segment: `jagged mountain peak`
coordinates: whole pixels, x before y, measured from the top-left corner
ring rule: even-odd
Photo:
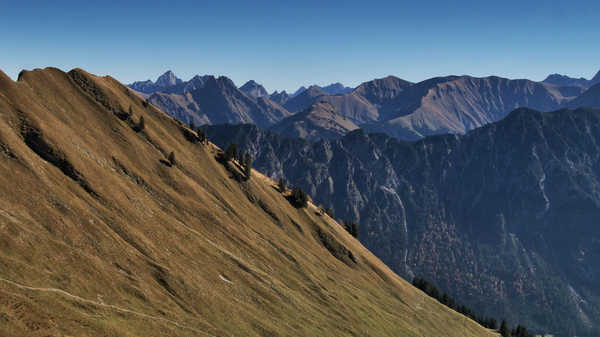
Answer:
[[[300,94],[306,90],[307,88],[305,86],[301,86],[301,87],[296,90],[296,91],[291,94],[290,93],[290,97],[294,97]]]
[[[166,88],[182,83],[183,81],[176,76],[175,75],[170,69],[156,79],[155,85],[159,87],[160,88]]]
[[[250,80],[238,89],[248,94],[253,97],[257,98],[262,97],[267,97],[269,96],[267,91],[266,90],[262,85],[258,83],[253,80]]]

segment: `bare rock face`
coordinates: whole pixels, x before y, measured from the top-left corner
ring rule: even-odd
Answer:
[[[285,90],[281,92],[276,91],[272,93],[269,97],[270,99],[280,105],[284,105],[289,99],[290,97],[286,91]]]
[[[128,86],[133,89],[142,93],[150,94],[154,92],[166,89],[183,83],[183,81],[175,76],[173,72],[169,70],[159,77],[157,78],[156,82],[152,82],[151,80],[135,82]]]
[[[359,128],[349,119],[337,113],[336,109],[326,101],[322,101],[314,104],[304,111],[288,117],[271,127],[270,130],[289,137],[297,137],[309,140],[328,139],[340,138],[348,132]]]
[[[247,82],[241,87],[240,86],[240,90],[251,96],[255,98],[264,97],[268,97],[269,95],[265,88],[261,85],[257,83],[253,80],[251,80]]]
[[[428,135],[448,133],[464,133],[486,124],[501,120],[511,111],[520,107],[527,107],[542,111],[551,111],[559,108],[580,94],[584,89],[572,87],[570,91],[553,85],[525,80],[511,80],[497,77],[477,78],[466,76],[436,78],[416,84],[404,91],[385,107],[382,113],[388,119],[363,126],[366,130],[382,132],[400,139],[416,140]]]
[[[333,209],[339,218],[358,221],[360,225],[359,239],[394,270],[408,278],[420,276],[433,281],[445,291],[486,315],[508,318],[539,331],[568,335],[597,335],[600,329],[600,228],[596,225],[600,214],[600,110],[585,109],[544,112],[521,108],[514,111],[504,120],[481,127],[464,135],[444,135],[428,137],[416,142],[403,142],[382,134],[368,134],[358,129],[340,139],[315,142],[286,138],[250,125],[238,126],[215,126],[207,128],[208,137],[218,144],[237,143],[256,158],[254,165],[273,178],[284,177],[288,182],[301,186],[315,201]],[[527,90],[542,90],[547,87],[526,86]],[[435,87],[450,91],[448,86]]]

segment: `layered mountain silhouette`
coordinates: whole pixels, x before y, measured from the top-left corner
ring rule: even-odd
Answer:
[[[299,88],[294,92],[290,94],[290,97],[294,97],[305,91],[307,88],[304,86],[302,86]]]
[[[599,83],[591,87],[581,95],[569,103],[568,106],[572,108],[583,107],[591,107],[600,109],[600,80]]]
[[[272,93],[269,97],[271,100],[281,105],[284,105],[290,97],[286,91],[285,90],[281,92],[276,91]]]
[[[157,78],[156,82],[152,82],[151,80],[141,81],[135,82],[129,85],[129,87],[141,93],[150,94],[157,91],[164,90],[182,83],[183,81],[175,76],[173,72],[169,70],[162,75]]]
[[[337,113],[336,108],[326,101],[322,101],[314,104],[302,112],[295,114],[284,119],[270,128],[270,130],[289,137],[296,137],[311,140],[339,138],[349,132],[359,128],[352,121],[344,116]]]
[[[355,89],[348,87],[344,86],[342,83],[338,82],[334,83],[333,83],[326,86],[322,86],[314,85],[308,87],[313,87],[317,88],[329,95],[333,95],[344,94],[352,92]],[[304,86],[302,86],[296,90],[290,97],[294,97],[300,94],[306,90],[308,89]]]
[[[237,160],[223,162],[221,149],[200,139],[195,132],[148,103],[111,77],[97,77],[79,69],[65,73],[55,68],[22,72],[16,83],[0,71],[0,262],[0,336],[349,336],[492,336],[496,335],[444,306],[402,280],[360,244],[343,227],[309,201],[304,209],[291,207],[289,190],[281,192],[274,182],[257,171],[244,171]],[[231,87],[226,79],[211,78],[203,88],[221,93]]]
[[[504,120],[481,127],[464,135],[443,135],[427,137],[417,142],[403,142],[382,134],[369,134],[359,129],[339,139],[315,142],[286,138],[252,125],[206,126],[208,137],[217,144],[237,143],[256,158],[254,166],[274,178],[283,178],[300,186],[325,207],[331,207],[338,218],[360,222],[360,240],[395,271],[410,279],[414,276],[429,278],[451,295],[464,300],[479,312],[523,323],[537,331],[559,335],[598,335],[600,324],[600,229],[597,225],[600,207],[600,110],[584,109],[543,112],[522,108],[514,111]],[[544,90],[545,86],[529,87]]]
[[[543,82],[552,84],[560,86],[579,86],[587,89],[591,87],[596,84],[600,83],[600,71],[590,80],[583,78],[572,78],[568,76],[559,74],[552,74],[547,77]]]
[[[448,133],[464,133],[489,123],[501,120],[512,110],[519,107],[527,107],[543,111],[550,111],[560,108],[583,92],[581,87],[563,87],[526,80],[513,80],[497,77],[478,78],[467,76],[450,76],[430,79],[410,86],[381,109],[382,120],[361,127],[371,131],[383,132],[400,139],[415,140],[428,135]]]
[[[542,111],[552,111],[565,106],[583,93],[587,88],[572,83],[568,86],[527,80],[512,80],[494,76],[483,78],[464,76],[452,76],[433,78],[416,84],[392,76],[363,83],[351,92],[332,94],[323,89],[339,88],[344,87],[337,84],[323,88],[314,86],[299,91],[293,95],[276,92],[270,95],[256,81],[249,81],[239,89],[228,79],[222,77],[217,80],[223,83],[218,90],[206,90],[204,85],[213,86],[212,76],[198,76],[187,82],[182,82],[155,92],[149,101],[182,121],[200,124],[241,123],[254,123],[266,129],[290,115],[299,113],[319,102],[327,102],[335,108],[337,114],[345,117],[361,128],[374,132],[382,132],[402,140],[417,140],[429,135],[452,133],[460,134],[502,119],[511,111],[519,107],[527,107]],[[323,139],[339,131],[323,129]],[[316,132],[310,139],[321,137]],[[174,83],[165,80],[160,83]],[[329,125],[337,125],[336,120]],[[166,74],[160,77],[171,78]],[[598,74],[593,81],[600,78]],[[140,87],[132,85],[135,90]]]
[[[355,89],[348,87],[344,86],[342,83],[338,82],[322,87],[318,87],[325,92],[330,95],[333,95],[344,94],[352,92]]]
[[[147,98],[149,102],[162,109],[185,123],[206,124],[237,123],[253,123],[266,128],[291,114],[278,104],[265,97],[257,97],[247,94],[236,87],[232,80],[226,77],[203,76],[199,77],[198,84],[188,91],[170,93],[157,91]]]

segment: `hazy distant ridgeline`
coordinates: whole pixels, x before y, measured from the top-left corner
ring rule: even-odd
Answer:
[[[264,87],[254,81],[249,81],[238,89],[231,80],[224,77],[197,76],[186,82],[175,77],[171,72],[167,72],[156,81],[135,82],[129,87],[142,92],[154,104],[173,116],[187,123],[202,124],[239,123],[252,123],[264,128],[271,128],[275,124],[295,124],[294,128],[275,128],[284,136],[310,135],[310,139],[331,138],[332,134],[341,134],[336,120],[345,119],[359,127],[373,132],[383,132],[399,139],[416,140],[428,135],[450,133],[464,133],[475,128],[503,119],[510,111],[520,107],[527,107],[542,111],[552,111],[565,106],[586,91],[590,85],[600,80],[600,75],[585,83],[562,76],[550,76],[544,83],[527,80],[513,80],[497,77],[476,78],[468,76],[451,76],[434,78],[417,83],[412,83],[393,76],[366,82],[352,90],[338,83],[326,87],[312,86],[300,89],[291,96],[284,91],[268,94]],[[328,120],[322,117],[319,123],[319,131],[303,129],[303,123],[310,129],[315,122],[296,116],[289,122],[283,121],[321,102],[329,103],[334,109]]]

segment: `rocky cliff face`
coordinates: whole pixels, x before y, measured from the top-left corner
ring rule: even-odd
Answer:
[[[285,90],[281,92],[276,91],[272,93],[269,97],[270,99],[280,105],[284,105],[290,97],[289,96]]]
[[[406,277],[421,276],[432,280],[446,291],[484,313],[520,322],[540,331],[582,335],[599,331],[600,323],[600,268],[597,262],[600,257],[600,230],[597,225],[600,207],[600,111],[584,109],[541,113],[527,109],[517,109],[501,122],[491,124],[463,135],[449,135],[429,137],[417,142],[402,142],[384,135],[355,131],[339,140],[312,143],[301,140],[285,139],[252,126],[214,126],[207,129],[209,137],[218,144],[238,143],[255,157],[255,166],[275,178],[284,177],[291,183],[299,185],[320,203],[334,208],[337,217],[360,221],[360,240],[395,270]]]
[[[269,95],[264,87],[253,80],[251,80],[247,82],[241,87],[240,86],[240,90],[251,96],[256,98],[263,97],[269,97]]]

